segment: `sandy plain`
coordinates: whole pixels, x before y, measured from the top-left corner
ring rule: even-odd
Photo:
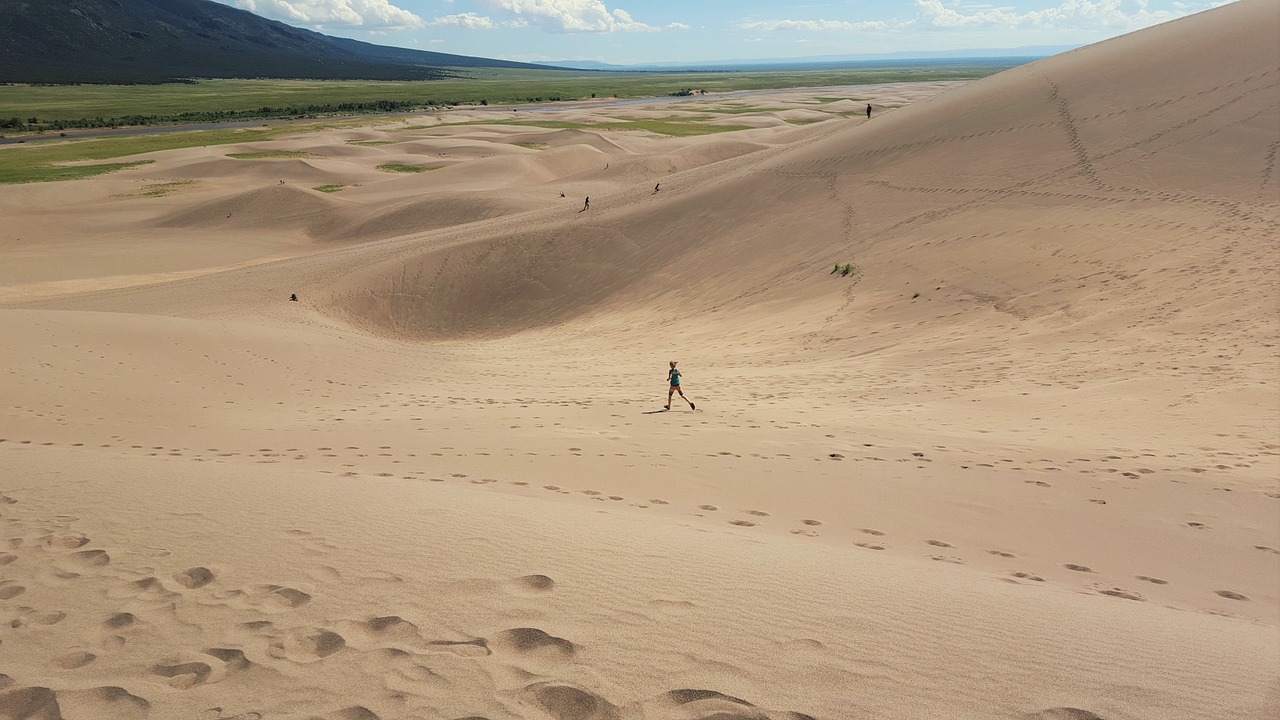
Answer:
[[[961,86],[898,86],[783,92],[761,98],[536,112],[539,123],[695,116],[750,129],[675,139],[646,132],[496,124],[494,111],[466,111],[246,144],[154,153],[151,164],[95,179],[0,189],[0,395],[0,718],[710,720],[889,718],[1271,718],[1280,710],[1280,415],[1277,283],[1280,5],[1248,0]],[[678,358],[696,412],[678,402],[664,413],[666,362]],[[386,164],[430,165],[427,173],[387,173]],[[232,158],[260,151],[306,153],[295,157]]]

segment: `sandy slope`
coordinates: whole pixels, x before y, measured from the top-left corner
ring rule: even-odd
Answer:
[[[247,145],[157,153],[154,164],[89,181],[5,189],[0,292],[0,718],[469,718],[722,720],[822,718],[1265,718],[1280,712],[1280,455],[1277,382],[1278,5],[1249,0],[952,89],[887,87],[700,100],[693,105],[561,110],[536,117],[574,122],[713,113],[751,130],[689,138],[491,124],[505,115],[473,111]],[[661,411],[666,360],[679,358],[696,410]],[[245,160],[228,155],[265,149],[309,153],[301,158]],[[407,176],[378,169],[389,162],[439,168]],[[868,99],[881,109],[870,122],[857,114]]]

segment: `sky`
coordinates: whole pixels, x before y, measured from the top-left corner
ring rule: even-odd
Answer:
[[[519,61],[591,60],[617,64],[775,59],[913,51],[1016,48],[1028,46],[1089,44],[1223,4],[1222,0],[1010,0],[994,3],[960,0],[534,0],[216,0],[291,25],[383,45]]]

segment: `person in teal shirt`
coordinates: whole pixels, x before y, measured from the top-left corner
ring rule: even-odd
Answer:
[[[664,409],[669,411],[673,395],[678,392],[682,398],[687,402],[692,410],[696,410],[696,405],[684,395],[681,385],[681,376],[680,372],[677,368],[677,361],[670,361],[670,367],[668,375],[669,383],[668,401]]]

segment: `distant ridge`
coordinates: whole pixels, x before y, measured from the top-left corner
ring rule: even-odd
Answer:
[[[902,51],[898,52],[752,59],[733,59],[680,62],[659,62],[632,64],[615,64],[592,60],[550,60],[546,64],[561,68],[619,71],[693,71],[754,70],[762,68],[813,67],[837,67],[861,65],[873,62],[879,64],[903,62],[914,64],[933,62],[964,61],[994,62],[1004,60],[1027,60],[1047,57],[1076,49],[1079,45],[1041,45],[1010,48],[997,48],[930,51]]]
[[[546,66],[379,46],[301,29],[207,0],[0,0],[0,83],[157,83],[192,78],[259,78],[312,79],[423,80],[452,76],[445,68],[480,67],[501,68],[542,68]]]

